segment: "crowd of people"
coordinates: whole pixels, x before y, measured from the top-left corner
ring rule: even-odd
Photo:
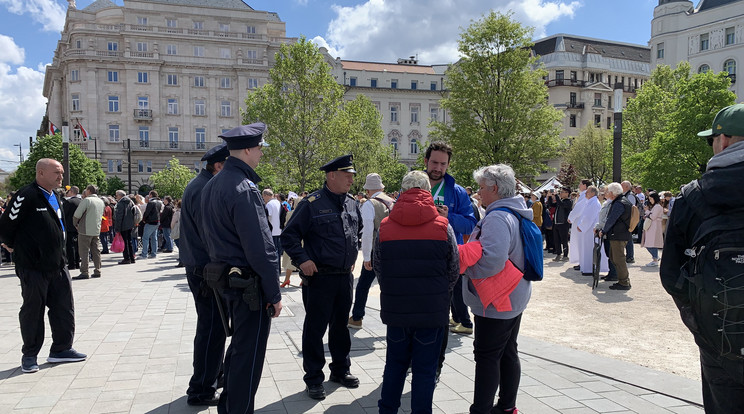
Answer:
[[[36,165],[36,180],[10,197],[0,218],[0,240],[5,251],[12,253],[23,296],[20,319],[23,342],[22,372],[38,372],[37,356],[44,339],[43,310],[48,307],[53,343],[47,360],[52,363],[84,361],[88,356],[73,349],[74,311],[71,280],[101,277],[101,255],[120,248],[126,265],[177,249],[196,305],[197,321],[193,355],[193,373],[186,392],[189,405],[217,405],[219,413],[253,413],[271,325],[283,310],[281,288],[289,285],[293,270],[298,269],[305,315],[302,333],[302,355],[307,397],[318,401],[326,398],[324,336],[328,332],[330,381],[355,389],[361,381],[351,373],[351,329],[362,329],[369,289],[376,277],[380,288],[380,316],[387,329],[385,366],[378,408],[380,413],[398,413],[406,376],[411,373],[411,410],[415,413],[432,412],[433,396],[446,355],[449,332],[474,336],[474,387],[470,413],[515,413],[521,372],[517,341],[523,312],[531,299],[532,283],[527,274],[532,247],[555,254],[553,261],[570,261],[584,276],[607,271],[604,281],[616,281],[608,289],[626,291],[631,288],[627,264],[634,262],[634,238],[653,257],[647,267],[661,266],[662,285],[671,294],[700,346],[706,412],[739,413],[744,405],[741,373],[744,355],[736,327],[744,322],[735,294],[712,295],[701,286],[738,280],[726,272],[744,263],[744,240],[728,228],[744,221],[724,195],[742,164],[744,104],[722,109],[710,130],[701,132],[715,152],[702,179],[686,186],[675,204],[672,194],[615,182],[599,186],[582,179],[577,191],[561,186],[538,193],[518,194],[514,171],[507,164],[486,165],[472,173],[479,190],[461,187],[447,171],[454,153],[448,144],[434,141],[425,151],[425,170],[406,173],[399,191],[387,193],[380,174],[367,174],[363,193],[355,197],[349,194],[356,173],[351,155],[343,155],[321,166],[326,182],[320,190],[289,197],[258,186],[261,179],[255,171],[263,155],[265,124],[259,123],[237,127],[220,136],[226,142],[209,150],[202,159],[207,165],[187,186],[180,201],[153,191],[144,198],[117,190],[115,199],[98,195],[96,186],[65,188],[64,199],[59,192],[64,168],[56,160],[42,159]],[[726,314],[699,314],[699,307],[727,305]],[[360,249],[363,265],[354,296],[354,268]],[[533,242],[522,234],[524,223],[541,231]],[[711,270],[703,258],[732,258]],[[710,338],[703,320],[719,327]],[[700,241],[723,248],[708,253]],[[80,268],[80,274],[72,279],[68,270]]]

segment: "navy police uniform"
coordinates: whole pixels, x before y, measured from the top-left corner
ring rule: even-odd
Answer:
[[[218,407],[219,413],[253,413],[256,393],[261,376],[270,326],[270,318],[265,309],[268,305],[280,302],[281,296],[276,275],[277,257],[265,213],[262,196],[256,184],[261,180],[251,166],[238,158],[229,157],[225,163],[223,169],[206,184],[202,192],[201,209],[205,238],[211,262],[221,262],[241,269],[245,277],[249,272],[260,277],[260,309],[252,311],[244,298],[244,289],[231,287],[220,289],[234,332],[225,357],[224,368],[225,381]],[[262,137],[265,127],[261,122],[245,126],[237,127],[220,136],[226,141],[229,150],[255,147],[264,144]]]
[[[201,211],[201,193],[206,184],[211,180],[213,173],[204,168],[186,187],[183,193],[180,224],[179,260],[184,264],[188,283],[195,301],[197,318],[193,357],[193,372],[187,391],[187,403],[191,405],[215,405],[217,401],[215,397],[216,385],[222,372],[226,335],[223,329],[215,294],[212,289],[205,285],[202,275],[204,266],[210,262],[206,244],[202,238],[205,234],[203,230]],[[201,160],[210,165],[220,162],[224,163],[229,154],[226,144],[222,143],[210,149]]]
[[[350,194],[334,194],[325,184],[322,189],[311,194],[299,203],[281,235],[281,242],[296,267],[311,259],[319,271],[312,275],[303,276],[303,300],[306,313],[303,330],[302,344],[304,376],[310,398],[323,399],[325,395],[322,385],[324,379],[323,368],[325,364],[323,337],[328,326],[329,332],[328,345],[332,359],[330,366],[332,381],[339,382],[348,387],[358,386],[358,380],[349,374],[350,362],[349,354],[351,343],[347,320],[352,302],[353,277],[351,271],[357,257],[362,225],[361,216],[357,203]],[[344,171],[354,173],[351,154],[336,159],[320,168],[325,172]]]

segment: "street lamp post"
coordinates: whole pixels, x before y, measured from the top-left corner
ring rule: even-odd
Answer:
[[[622,137],[622,113],[623,83],[615,83],[614,92],[614,120],[613,143],[613,182],[621,182],[621,169]]]
[[[62,126],[62,130],[63,162],[64,173],[63,180],[63,186],[67,186],[70,185],[69,157],[69,127],[67,121],[63,121]]]
[[[18,143],[20,144],[15,144],[13,145],[19,147],[19,162],[21,163],[23,162],[22,149],[22,143]]]

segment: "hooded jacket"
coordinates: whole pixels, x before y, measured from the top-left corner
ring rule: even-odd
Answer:
[[[509,296],[512,307],[511,311],[499,312],[491,305],[484,309],[481,301],[471,280],[491,277],[501,272],[509,259],[517,268],[524,269],[524,250],[520,232],[520,224],[516,217],[509,212],[492,210],[502,207],[506,207],[511,209],[528,219],[533,220],[533,210],[527,207],[522,196],[518,195],[513,197],[494,201],[487,207],[485,216],[471,234],[470,240],[479,240],[482,246],[483,254],[480,260],[474,265],[466,270],[462,280],[464,301],[471,309],[474,315],[497,319],[513,319],[523,312],[527,305],[531,296],[531,282],[523,278]]]
[[[373,252],[374,258],[373,267],[378,278],[381,291],[381,320],[389,326],[425,328],[446,326],[449,319],[450,293],[459,274],[459,261],[455,234],[447,219],[439,215],[430,192],[415,188],[402,193],[388,216],[382,220]]]
[[[445,186],[444,191],[444,203],[448,208],[448,220],[454,231],[459,245],[463,243],[463,234],[469,234],[473,229],[477,222],[475,217],[472,203],[465,189],[461,186],[455,183],[455,178],[445,172],[444,179]]]

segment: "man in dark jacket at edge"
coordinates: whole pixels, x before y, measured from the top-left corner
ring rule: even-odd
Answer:
[[[118,264],[131,264],[135,263],[134,251],[132,244],[132,233],[135,227],[134,220],[134,208],[137,208],[134,203],[126,194],[123,190],[117,190],[115,195],[117,202],[114,211],[114,222],[113,224],[115,233],[120,233],[124,243],[123,258]]]
[[[446,333],[449,310],[450,295],[459,275],[459,265],[456,236],[447,219],[438,214],[431,195],[428,176],[422,171],[411,171],[403,178],[400,196],[389,216],[382,221],[373,252],[374,258],[374,269],[379,281],[381,292],[381,319],[387,326],[387,343],[386,362],[380,399],[378,405],[380,413],[397,413],[408,367],[412,367],[412,392],[411,409],[415,412],[431,412],[436,375],[442,340]]]
[[[180,223],[180,238],[179,259],[184,264],[188,283],[194,299],[197,317],[193,357],[193,371],[187,391],[187,403],[194,406],[207,405],[216,405],[219,401],[215,386],[222,375],[223,369],[224,348],[226,340],[226,335],[223,328],[215,294],[205,283],[203,277],[203,269],[210,261],[206,243],[203,239],[206,234],[203,226],[201,212],[201,198],[202,190],[212,177],[221,171],[229,154],[226,144],[222,143],[208,150],[201,160],[207,162],[206,166],[186,187],[183,194]]]
[[[625,258],[625,247],[631,236],[629,229],[632,205],[622,196],[623,192],[622,186],[618,183],[614,182],[609,184],[607,188],[606,197],[612,202],[604,228],[599,233],[600,237],[606,236],[610,243],[610,259],[615,266],[617,271],[618,282],[608,287],[613,290],[629,290],[631,287],[627,265]]]
[[[52,331],[52,343],[47,361],[53,363],[83,361],[88,357],[72,349],[75,326],[74,304],[70,276],[66,268],[65,251],[65,227],[62,221],[63,214],[62,203],[53,191],[61,185],[64,169],[58,161],[44,157],[36,163],[36,180],[16,192],[0,220],[0,240],[4,248],[13,254],[16,274],[20,280],[23,302],[19,314],[21,335],[23,340],[22,372],[31,373],[39,371],[37,357],[44,340],[44,308],[48,307],[49,324]]]
[[[717,114],[713,122],[713,128],[697,134],[706,138],[713,149],[714,155],[707,164],[706,171],[698,181],[705,209],[709,209],[714,214],[741,209],[744,204],[744,193],[740,190],[741,178],[744,174],[744,104],[737,104],[723,109]],[[702,220],[683,195],[676,199],[668,224],[660,270],[661,283],[679,308],[684,323],[696,323],[691,311],[697,304],[690,300],[687,285],[677,286],[681,268],[689,258],[684,251],[692,247],[693,238],[701,225]],[[693,332],[700,353],[703,401],[706,413],[725,414],[744,413],[744,359],[733,360],[722,357],[718,351]],[[736,303],[739,307],[744,304]]]

